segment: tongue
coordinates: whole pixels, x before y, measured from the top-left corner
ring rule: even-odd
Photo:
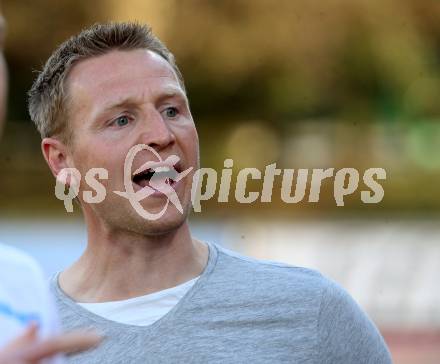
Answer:
[[[136,183],[143,188],[147,186],[149,186],[149,179],[145,178],[144,178],[140,180]]]

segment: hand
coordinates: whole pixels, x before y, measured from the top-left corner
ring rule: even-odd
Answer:
[[[66,353],[80,352],[96,346],[101,342],[102,338],[95,333],[89,332],[78,331],[59,335],[42,340],[38,339],[37,334],[37,325],[31,324],[22,335],[18,337],[0,351],[0,364],[38,364],[41,360],[50,358],[57,354]]]

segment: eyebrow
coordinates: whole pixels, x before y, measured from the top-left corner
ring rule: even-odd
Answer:
[[[173,98],[181,98],[186,102],[187,102],[187,98],[185,93],[180,89],[179,88],[171,87],[173,88],[168,88],[161,92],[161,94],[157,97],[157,101],[155,102],[162,102],[165,100]]]
[[[156,98],[155,102],[160,103],[168,99],[175,98],[175,97],[180,98],[187,102],[187,98],[184,92],[179,89],[180,88],[170,87],[160,92],[160,93]],[[100,113],[104,113],[110,111],[131,105],[135,105],[142,102],[139,98],[128,97],[119,100],[114,103],[110,103],[104,106]]]
[[[98,113],[103,113],[117,109],[128,106],[133,105],[135,105],[140,101],[136,99],[131,97],[129,97],[120,100],[115,103],[110,103],[103,107],[103,109]]]

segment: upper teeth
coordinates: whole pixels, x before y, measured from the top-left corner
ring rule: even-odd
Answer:
[[[160,172],[167,172],[171,171],[171,168],[164,166],[163,167],[159,167],[153,168],[153,171],[157,173]]]

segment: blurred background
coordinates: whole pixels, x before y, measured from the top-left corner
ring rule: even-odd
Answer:
[[[54,48],[63,40],[95,22],[131,20],[147,22],[174,53],[185,78],[193,114],[200,134],[202,166],[221,170],[226,157],[234,160],[234,176],[242,167],[263,167],[276,162],[279,168],[357,168],[361,175],[359,190],[345,198],[345,207],[337,207],[333,195],[333,179],[324,180],[319,203],[286,204],[280,198],[281,178],[276,178],[272,203],[237,204],[232,190],[229,203],[218,203],[216,197],[202,204],[202,212],[192,214],[191,223],[198,238],[215,242],[255,257],[315,268],[342,284],[369,314],[383,333],[397,364],[423,364],[440,363],[440,192],[440,0],[283,1],[255,0],[160,0],[106,0],[24,1],[8,0],[1,3],[8,23],[6,54],[10,76],[9,111],[5,134],[0,146],[0,240],[24,249],[39,260],[48,276],[68,265],[78,257],[85,245],[86,234],[80,213],[66,214],[63,203],[54,197],[54,182],[40,154],[40,139],[28,117],[25,96],[35,76]],[[363,171],[372,167],[385,168],[388,179],[380,182],[386,193],[379,204],[363,204],[360,197]],[[250,190],[262,191],[261,180],[248,185]]]

